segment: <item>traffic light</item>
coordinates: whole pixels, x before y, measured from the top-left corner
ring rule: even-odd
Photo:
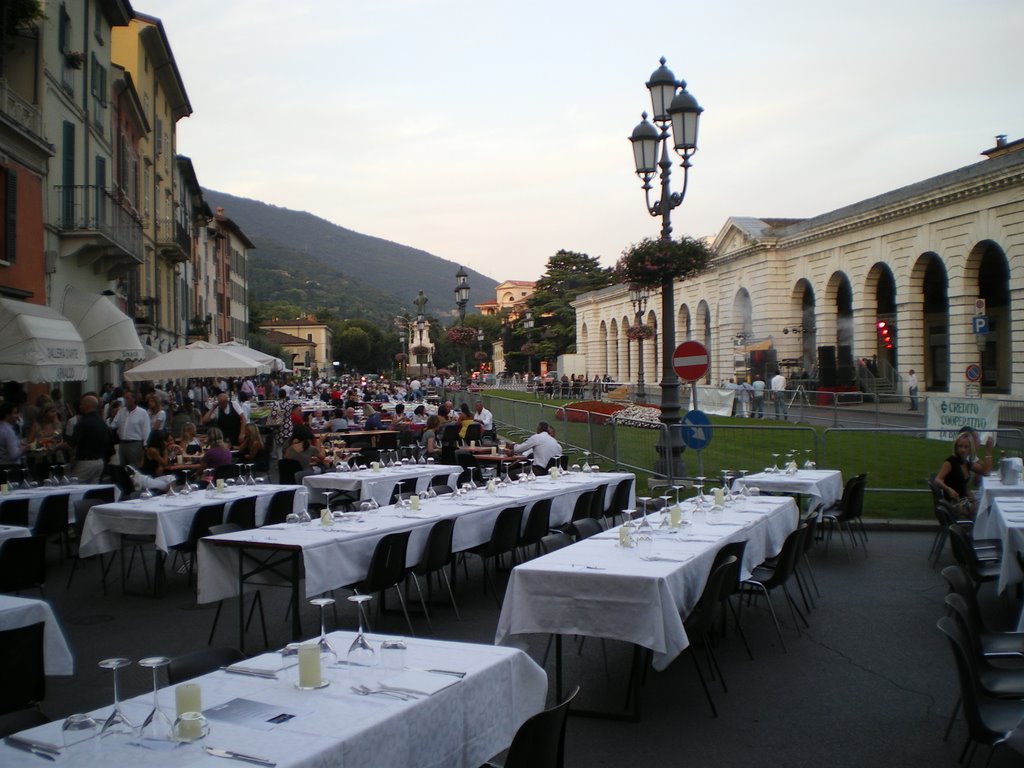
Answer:
[[[880,341],[885,349],[893,350],[893,337],[895,332],[895,328],[891,324],[884,320],[877,320],[876,327]]]

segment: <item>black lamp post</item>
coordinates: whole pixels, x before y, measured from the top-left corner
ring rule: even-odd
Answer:
[[[531,310],[525,310],[523,318],[523,326],[526,333],[527,341],[527,346],[530,352],[528,359],[527,375],[532,374],[532,331],[534,327],[534,319]]]
[[[413,303],[417,310],[416,328],[418,332],[418,347],[423,349],[423,335],[425,328],[425,307],[428,302],[428,298],[424,294],[421,289]],[[423,359],[427,356],[417,354],[417,364],[419,368],[419,375],[422,376],[423,372]]]
[[[630,299],[635,313],[635,326],[638,330],[644,326],[644,317],[649,296],[649,290],[634,284],[630,289]],[[638,368],[636,393],[636,401],[643,404],[646,398],[643,350],[644,337],[638,334],[637,338],[638,346]]]
[[[648,121],[646,113],[631,135],[636,172],[642,180],[649,215],[662,218],[661,240],[671,240],[671,211],[683,202],[687,189],[690,159],[696,150],[699,119],[703,110],[687,90],[685,81],[676,79],[661,57],[659,66],[646,84],[651,94],[653,118],[657,128]],[[674,279],[666,278],[662,283],[662,343],[661,420],[666,426],[656,471],[669,477],[682,476],[684,472],[681,459],[679,380],[675,373],[672,360],[675,347]],[[671,192],[670,185],[672,162],[669,151],[669,138],[682,159],[683,179],[681,192]],[[651,202],[651,181],[656,173],[660,173],[660,198]]]
[[[469,299],[470,287],[468,283],[468,274],[461,265],[456,275],[456,285],[454,291],[459,314],[459,324],[463,326],[465,317],[467,304]],[[466,347],[463,343],[460,347],[460,360],[461,364],[460,377],[465,384],[466,360]]]

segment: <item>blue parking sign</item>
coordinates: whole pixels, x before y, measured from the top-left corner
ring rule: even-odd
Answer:
[[[972,328],[973,334],[978,335],[988,334],[989,326],[988,317],[985,315],[977,315],[972,318]]]

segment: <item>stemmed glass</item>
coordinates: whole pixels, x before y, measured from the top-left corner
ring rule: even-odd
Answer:
[[[675,503],[677,506],[680,502],[679,494],[682,489],[687,486],[681,485],[673,485],[672,488],[675,492]]]
[[[805,469],[814,469],[816,465],[812,458],[813,449],[807,448],[809,449],[804,449],[806,456],[805,461],[803,467]]]
[[[318,642],[321,658],[322,665],[333,665],[337,663],[338,659],[338,655],[326,637],[325,624],[325,617],[324,610],[326,606],[335,604],[334,598],[313,598],[310,603],[320,608],[320,614],[321,632]]]
[[[365,638],[363,625],[364,617],[364,604],[373,598],[369,595],[353,595],[347,598],[351,602],[356,603],[359,619],[359,626],[358,633],[349,648],[347,655],[348,667],[358,666],[365,667],[373,666],[375,662],[375,651]]]
[[[773,462],[769,472],[776,473],[780,471],[778,465],[778,459],[780,455],[779,453],[773,453],[771,454]]]
[[[159,686],[159,670],[168,665],[171,660],[167,657],[148,657],[142,659],[138,662],[139,666],[152,669],[153,681],[153,708],[141,726],[139,735],[139,739],[164,740],[170,740],[173,733],[173,724],[169,717],[160,709],[158,696]]]
[[[588,473],[592,471],[592,469],[589,463],[590,452],[584,449],[583,453],[584,457],[584,461],[582,469],[583,472]]]
[[[696,503],[698,509],[703,509],[704,504],[703,493],[703,489],[706,478],[705,476],[696,476],[694,486],[697,492]]]
[[[637,496],[636,499],[638,503],[638,509],[642,509],[642,516],[645,518],[649,512],[648,505],[652,498],[653,497],[641,496]]]
[[[131,661],[126,658],[110,658],[99,661],[99,667],[111,670],[113,675],[113,710],[103,725],[100,735],[105,736],[110,734],[123,735],[132,735],[136,726],[129,720],[122,710],[119,693],[119,678],[118,671],[123,667],[130,665]]]

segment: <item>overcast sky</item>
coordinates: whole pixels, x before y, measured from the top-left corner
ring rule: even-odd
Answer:
[[[647,215],[627,138],[650,102],[645,83],[662,57],[705,109],[685,203],[673,213],[675,234],[716,235],[729,216],[808,217],[978,161],[998,133],[1024,138],[1024,4],[1019,0],[864,0],[857,4],[798,0],[641,3],[605,0],[360,0],[132,0],[133,8],[162,19],[195,113],[178,123],[178,152],[192,157],[201,185],[318,215],[344,227],[426,250],[499,279],[536,279],[557,249],[582,250],[610,266],[629,243],[659,233],[659,221]]]

